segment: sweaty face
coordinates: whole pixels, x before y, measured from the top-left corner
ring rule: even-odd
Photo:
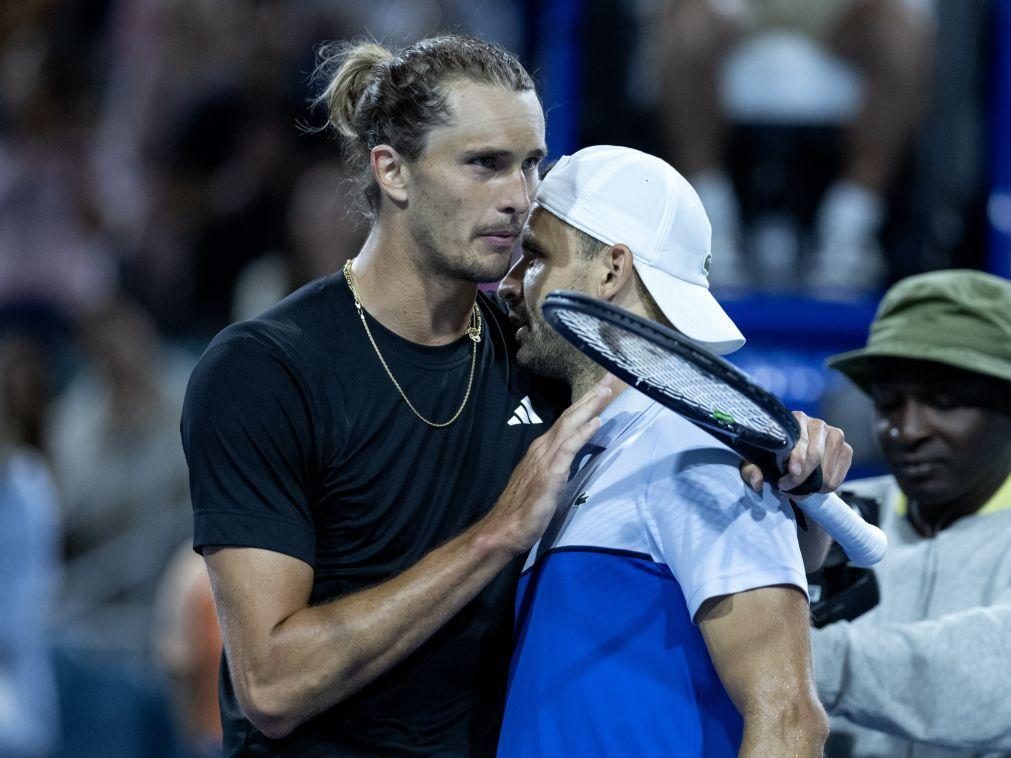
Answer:
[[[499,280],[507,271],[536,190],[538,166],[545,154],[544,116],[534,91],[516,92],[505,88],[462,81],[447,85],[450,124],[436,127],[429,132],[422,155],[410,165],[411,181],[408,202],[408,219],[411,235],[437,273],[469,281],[488,282]]]
[[[569,227],[541,207],[535,207],[522,237],[521,256],[502,281],[498,291],[509,307],[509,317],[515,329],[518,344],[517,359],[525,368],[541,375],[564,379],[573,377],[573,370],[585,359],[545,321],[540,307],[549,292],[558,288],[586,292],[590,265],[580,252],[578,239]]]
[[[987,407],[995,391],[994,381],[926,361],[889,361],[887,369],[878,368],[869,388],[875,407],[875,432],[890,469],[904,492],[921,506],[936,507],[977,499],[974,510],[984,504],[981,493],[988,493],[1007,476],[1011,452],[1011,415]]]

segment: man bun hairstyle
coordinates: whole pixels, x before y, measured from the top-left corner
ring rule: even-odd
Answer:
[[[344,158],[362,210],[369,219],[374,221],[380,203],[380,192],[371,171],[370,152],[376,145],[389,144],[408,160],[416,160],[423,151],[427,134],[434,126],[449,124],[452,117],[447,101],[446,84],[461,80],[502,87],[519,92],[534,90],[533,81],[516,57],[497,44],[465,35],[448,34],[423,39],[394,52],[373,41],[335,42],[320,47],[315,78],[325,84],[313,104],[326,106],[328,127],[342,140]]]
[[[372,82],[373,70],[378,64],[393,59],[393,54],[381,45],[367,42],[359,43],[338,42],[321,49],[321,55],[327,55],[326,62],[338,63],[338,67],[316,102],[324,102],[327,107],[329,125],[343,138],[352,140],[357,137],[355,110],[365,90]]]

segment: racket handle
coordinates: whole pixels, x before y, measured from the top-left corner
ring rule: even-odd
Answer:
[[[823,475],[821,467],[817,466],[812,472],[804,481],[794,488],[784,493],[791,495],[804,495],[817,492],[821,489],[823,482]]]
[[[811,495],[793,502],[822,527],[842,548],[852,563],[861,567],[869,567],[881,561],[887,551],[887,538],[883,531],[876,526],[868,523],[855,511],[834,493]]]

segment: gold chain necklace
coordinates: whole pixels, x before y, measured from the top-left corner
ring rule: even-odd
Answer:
[[[477,348],[478,344],[481,340],[482,326],[482,318],[476,301],[472,308],[471,318],[467,333],[472,341],[472,350],[470,371],[466,390],[462,403],[453,416],[447,421],[440,423],[433,422],[424,417],[411,402],[390,369],[373,337],[366,320],[364,310],[352,274],[352,265],[353,259],[349,259],[344,266],[343,271],[346,281],[353,296],[356,309],[369,340],[378,358],[390,379],[409,408],[423,423],[435,428],[444,428],[454,423],[461,414],[467,403],[471,392],[476,362]]]

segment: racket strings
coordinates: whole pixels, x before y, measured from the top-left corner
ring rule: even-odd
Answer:
[[[661,348],[634,333],[586,314],[572,311],[561,311],[557,314],[569,329],[595,351],[688,408],[702,418],[737,426],[768,439],[779,446],[789,443],[780,423],[747,396],[675,353]]]

